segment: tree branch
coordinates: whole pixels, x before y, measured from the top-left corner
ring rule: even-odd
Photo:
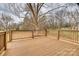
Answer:
[[[58,7],[57,7],[48,11],[41,15],[39,15],[39,17],[44,15],[50,12],[60,8],[62,7],[66,7],[67,9],[67,6],[60,6]]]

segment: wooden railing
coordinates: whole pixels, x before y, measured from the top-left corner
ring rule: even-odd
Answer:
[[[6,50],[6,32],[0,32],[0,54],[4,51]]]
[[[44,36],[45,34],[44,30],[35,30],[37,31],[33,30],[35,31],[29,30],[13,30],[8,32],[9,38],[9,40],[10,42],[15,39],[20,39],[29,38],[33,38],[39,36]]]
[[[79,30],[64,30],[60,29],[62,30],[58,30],[58,37],[57,37],[59,41],[61,38],[61,37],[66,40],[67,38],[67,40],[72,41],[78,43],[79,43]],[[69,40],[69,39],[70,39],[71,40]]]

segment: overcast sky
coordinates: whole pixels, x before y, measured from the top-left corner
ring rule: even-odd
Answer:
[[[7,3],[0,3],[0,15],[3,11],[5,14],[9,14],[12,15],[15,20],[15,22],[17,22],[21,20],[15,15],[11,12],[10,12],[8,8]],[[66,4],[62,3],[64,4],[54,4],[56,3],[53,4],[49,3],[51,4],[47,4],[49,5],[44,7],[46,8],[42,8],[42,12],[44,13],[47,12],[47,11],[52,9],[53,8],[53,9],[60,5],[61,5],[61,6]],[[74,6],[72,8],[72,6],[67,9],[71,11],[72,9],[72,11],[76,9],[77,8],[78,8],[75,4],[69,4]],[[52,7],[50,7],[51,5]],[[17,19],[17,20],[16,21],[16,19]]]

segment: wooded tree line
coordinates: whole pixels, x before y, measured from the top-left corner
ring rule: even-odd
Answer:
[[[21,19],[22,17],[23,21],[18,23],[17,25],[17,23],[13,23],[14,21],[12,17],[12,16],[7,14],[6,16],[5,13],[2,13],[0,17],[0,29],[3,30],[15,30],[13,29],[22,30],[43,30],[47,31],[48,28],[54,28],[52,29],[57,28],[67,27],[72,29],[73,28],[78,27],[79,15],[79,8],[77,4],[76,3],[72,4],[74,3],[68,4],[60,4],[56,3],[58,4],[53,3],[55,4],[51,3],[50,4],[48,3],[49,4],[43,3],[24,3],[26,4],[18,3],[20,4],[14,3],[10,3],[12,4],[7,4],[8,9],[12,14],[16,16],[20,19]]]

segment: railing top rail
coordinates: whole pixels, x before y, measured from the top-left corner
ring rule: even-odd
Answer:
[[[31,30],[10,30],[13,31],[33,31]],[[35,31],[42,31],[40,30],[32,30]]]
[[[6,31],[0,31],[0,35],[6,34],[5,33]]]
[[[7,32],[5,31],[0,31],[0,33],[3,32]]]
[[[68,30],[61,29],[58,31],[68,31],[73,32],[71,31],[75,32],[79,32],[79,30],[72,30],[68,29]]]

